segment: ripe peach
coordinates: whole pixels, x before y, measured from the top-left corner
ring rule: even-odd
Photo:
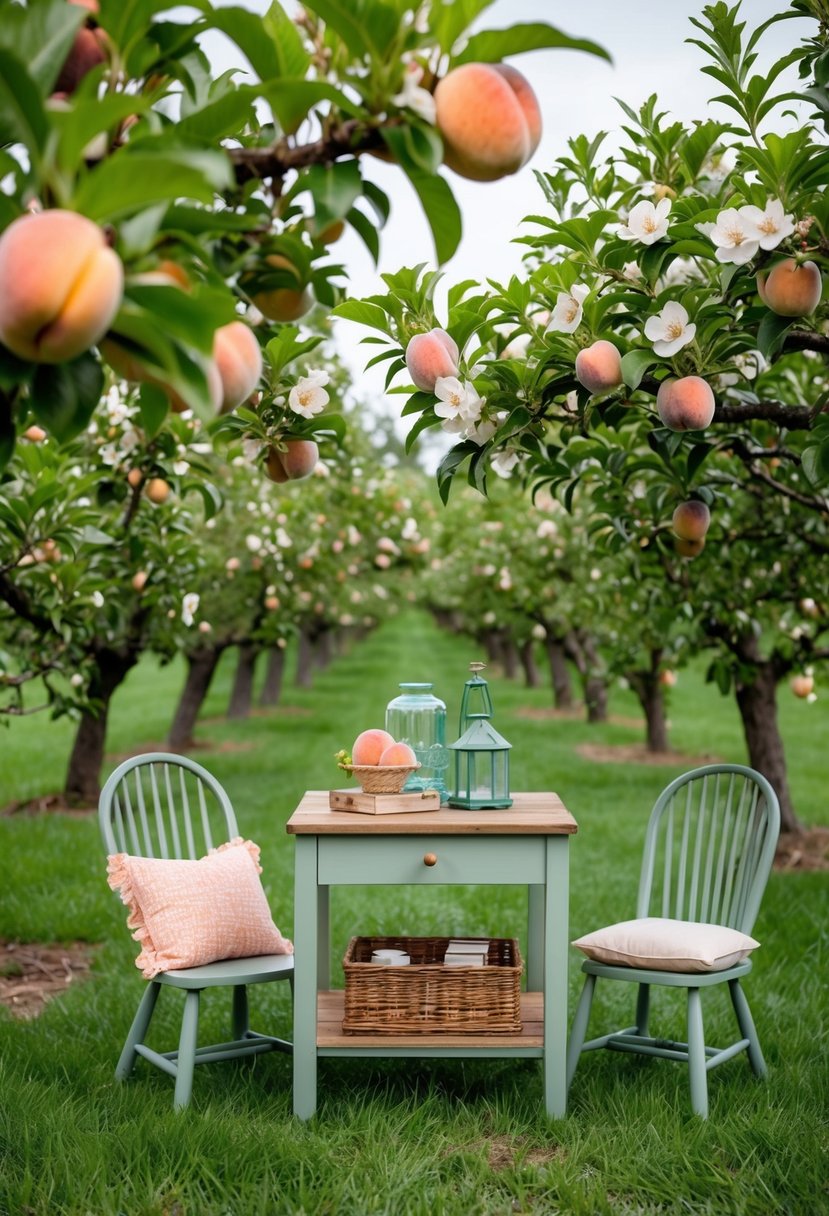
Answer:
[[[268,453],[265,469],[266,474],[273,482],[282,483],[288,480],[304,479],[313,473],[319,458],[319,449],[317,443],[311,440],[290,439],[285,441],[283,450],[271,446]]]
[[[408,370],[415,387],[433,393],[437,377],[457,376],[458,372],[459,349],[450,335],[440,328],[434,328],[426,333],[414,335],[408,343],[405,356]]]
[[[703,550],[705,546],[705,541],[703,537],[697,540],[690,540],[681,538],[677,538],[674,543],[675,550],[679,556],[693,558],[699,555]]]
[[[229,412],[247,400],[253,392],[262,374],[262,356],[260,347],[252,331],[241,321],[235,321],[217,329],[214,335],[213,355],[222,383],[222,398],[220,413]]]
[[[274,596],[267,596],[264,600],[264,607],[269,611],[275,611],[279,608],[280,604],[278,597]]]
[[[23,432],[23,437],[34,443],[41,443],[47,436],[47,432],[37,425],[32,425]]]
[[[677,679],[676,673],[670,669],[663,669],[658,676],[659,684],[665,687],[672,687],[676,685]]]
[[[690,500],[680,504],[673,512],[672,523],[673,531],[678,538],[688,541],[698,541],[704,538],[710,525],[710,510],[706,504],[697,500]]]
[[[127,474],[127,480],[129,485],[134,489],[140,485],[143,479],[143,473],[140,468],[134,467]]]
[[[822,279],[820,270],[814,262],[810,261],[799,264],[791,257],[775,264],[770,271],[757,273],[757,287],[759,295],[766,306],[778,315],[789,317],[804,317],[814,312],[820,302],[822,293]]]
[[[138,571],[132,578],[131,583],[132,587],[135,591],[140,593],[146,584],[148,577],[147,571]]]
[[[697,430],[705,429],[712,421],[715,409],[715,401],[712,390],[705,380],[698,376],[688,376],[678,379],[667,379],[662,381],[658,390],[656,404],[660,418],[665,426],[674,431]]]
[[[415,754],[411,747],[405,743],[393,743],[384,750],[379,761],[379,766],[391,766],[412,765],[417,764],[417,759]]]
[[[575,374],[580,383],[591,393],[600,393],[620,386],[623,381],[620,355],[618,350],[610,341],[598,340],[577,354],[575,362]]]
[[[791,679],[790,686],[795,696],[802,698],[806,698],[813,692],[814,686],[814,680],[813,676],[806,674],[798,674]]]
[[[117,254],[107,245],[102,230],[90,220],[74,212],[58,209],[21,216],[10,224],[0,237],[0,340],[18,357],[42,363],[58,363],[75,358],[103,337],[120,306],[123,289],[123,267]]]
[[[105,61],[107,41],[104,31],[96,27],[92,28],[86,22],[77,32],[71,49],[54,85],[54,91],[68,95],[74,92],[86,74]],[[93,18],[99,11],[97,0],[68,0],[73,4],[86,9]]]
[[[300,274],[292,262],[285,255],[271,254],[265,260],[267,265],[277,270],[282,270],[295,281],[296,286],[281,286],[259,290],[251,295],[252,302],[267,319],[280,322],[290,322],[298,320],[310,310],[314,302],[313,294],[308,286],[302,283]],[[245,278],[240,283],[245,290]]]
[[[163,478],[152,478],[147,482],[146,489],[146,494],[153,503],[160,504],[166,501],[170,493],[170,485]]]
[[[388,748],[394,745],[395,741],[389,733],[382,729],[370,729],[362,732],[355,741],[351,752],[353,765],[379,765],[382,756]]]
[[[460,175],[478,181],[490,181],[514,173],[528,161],[537,147],[541,136],[541,116],[538,102],[529,83],[516,69],[503,64],[469,63],[449,71],[435,88],[436,122],[444,143],[444,162]]]

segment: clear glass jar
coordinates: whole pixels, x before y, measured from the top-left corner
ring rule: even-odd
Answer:
[[[390,701],[386,709],[385,728],[397,742],[406,742],[414,751],[421,766],[405,783],[404,792],[432,789],[439,791],[443,803],[447,797],[446,778],[449,756],[446,746],[446,707],[444,702],[432,694],[432,683],[400,683],[401,694]]]

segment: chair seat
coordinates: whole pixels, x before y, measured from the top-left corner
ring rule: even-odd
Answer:
[[[271,954],[266,955],[226,959],[196,967],[161,972],[154,977],[156,982],[182,989],[198,989],[239,984],[248,985],[291,977],[294,969],[293,955]]]
[[[746,959],[729,968],[717,971],[695,972],[684,973],[669,971],[646,969],[602,963],[594,960],[586,960],[582,965],[582,972],[599,977],[644,984],[653,984],[686,988],[701,988],[744,976],[752,970],[752,959]]]

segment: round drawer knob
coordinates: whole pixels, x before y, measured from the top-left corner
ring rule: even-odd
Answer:
[[[438,859],[436,853],[426,853],[423,858],[424,864],[428,867],[432,867],[436,865]]]

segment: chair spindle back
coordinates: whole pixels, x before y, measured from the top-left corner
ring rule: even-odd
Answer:
[[[750,768],[729,763],[701,767],[677,778],[661,794],[650,817],[646,837],[636,916],[657,916],[729,926],[750,934],[770,871],[779,832],[780,818],[778,799],[767,779]]]

